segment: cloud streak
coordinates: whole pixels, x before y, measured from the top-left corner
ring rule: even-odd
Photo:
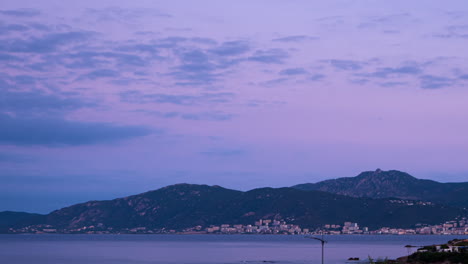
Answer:
[[[374,72],[366,76],[372,77],[385,78],[387,78],[392,76],[409,75],[417,75],[421,73],[422,73],[422,69],[420,67],[414,66],[404,66],[400,67],[391,67],[379,68]]]
[[[8,153],[0,152],[0,163],[24,163],[34,161],[34,160],[32,157],[25,155],[16,154],[12,153]]]
[[[454,85],[455,84],[455,80],[454,79],[440,76],[428,75],[423,75],[425,76],[421,76],[421,88],[426,89],[437,89],[450,87]]]
[[[144,94],[138,91],[127,91],[120,94],[120,98],[123,102],[140,104],[151,103],[163,103],[179,105],[185,106],[192,105],[209,104],[224,103],[228,103],[233,99],[234,95],[233,93],[203,93],[195,95],[183,94],[175,95],[177,94],[164,94],[158,93],[148,94]]]
[[[49,53],[58,51],[61,48],[68,45],[80,43],[89,40],[96,34],[92,32],[78,31],[72,31],[70,32],[58,33],[54,33],[48,34],[44,36],[38,37],[32,37],[25,39],[15,38],[17,39],[4,39],[0,45],[0,51],[6,52],[17,53]]]
[[[4,85],[0,90],[0,112],[14,112],[22,115],[29,114],[41,114],[46,113],[71,111],[87,107],[96,107],[95,103],[84,100],[77,97],[61,97],[55,94],[49,94],[39,91],[8,91]]]
[[[151,129],[141,126],[125,126],[108,123],[83,122],[73,121],[43,117],[29,118],[14,117],[0,114],[0,122],[2,125],[0,132],[0,144],[22,146],[43,146],[56,147],[71,146],[90,145],[115,142],[149,135],[156,132]]]
[[[214,157],[222,158],[237,157],[242,156],[247,154],[248,153],[244,150],[240,149],[211,149],[209,150],[200,152],[200,154],[205,155],[203,156]]]
[[[349,60],[347,60],[333,59],[328,61],[329,64],[336,69],[340,70],[349,71],[354,71],[362,69],[364,65],[365,64],[359,61]]]
[[[309,73],[303,68],[287,68],[289,69],[285,69],[279,72],[280,75],[301,75]]]
[[[284,37],[278,38],[276,38],[271,41],[276,42],[281,42],[286,43],[297,42],[301,42],[309,40],[316,40],[320,39],[317,37],[313,37],[305,35],[293,35]]]
[[[291,56],[285,51],[281,49],[268,49],[266,50],[257,50],[252,56],[248,57],[248,60],[251,61],[267,64],[281,64],[285,63],[285,60]]]
[[[20,17],[29,17],[38,16],[42,13],[39,10],[30,8],[19,8],[21,9],[4,10],[0,10],[0,14],[3,15],[7,16]]]

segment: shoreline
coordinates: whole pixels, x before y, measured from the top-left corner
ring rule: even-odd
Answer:
[[[226,233],[187,233],[52,233],[42,232],[40,233],[0,233],[0,237],[2,235],[133,235],[137,236],[144,235],[150,235],[155,236],[159,235],[166,236],[195,236],[199,235],[208,236],[294,236],[298,237],[303,236],[323,236],[320,234],[248,234],[236,233],[232,234]],[[322,234],[325,236],[331,237],[342,236],[363,236],[361,237],[370,236],[387,236],[398,237],[409,236],[414,237],[437,236],[441,237],[448,236],[453,236],[468,237],[468,234]]]

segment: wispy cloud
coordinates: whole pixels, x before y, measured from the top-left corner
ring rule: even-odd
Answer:
[[[384,82],[380,84],[383,87],[390,87],[405,86],[410,85],[406,82]]]
[[[96,104],[87,100],[82,99],[78,97],[66,96],[62,96],[55,94],[49,94],[39,91],[9,91],[4,87],[0,89],[0,112],[8,112],[20,114],[24,116],[25,115],[51,114],[51,112],[60,112],[76,110],[81,108],[97,106]]]
[[[317,40],[320,38],[304,35],[292,35],[290,36],[289,36],[278,38],[273,39],[272,41],[277,42],[291,43],[292,42],[301,42],[309,40]]]
[[[217,81],[225,75],[225,71],[237,65],[243,60],[242,56],[250,50],[250,44],[245,41],[230,41],[228,42],[224,42],[219,45],[205,49],[203,48],[195,47],[176,48],[172,51],[176,54],[180,61],[179,65],[173,68],[175,70],[168,74],[178,80],[177,85],[210,85]]]
[[[91,80],[95,80],[103,78],[112,78],[119,77],[120,75],[120,73],[114,70],[106,69],[102,69],[98,70],[94,70],[88,73],[82,75],[77,79],[82,80],[87,79]]]
[[[123,8],[114,6],[110,7],[101,9],[90,8],[86,9],[85,14],[90,18],[101,22],[116,21],[128,23],[128,22],[132,22],[146,16],[164,18],[170,18],[174,17],[170,14],[156,9],[150,8]]]
[[[30,28],[26,26],[21,24],[1,24],[0,22],[0,34],[2,35],[6,35],[11,33],[28,31],[29,29]]]
[[[64,65],[68,68],[75,69],[97,68],[103,66],[108,66],[121,68],[126,67],[142,67],[146,66],[150,63],[150,59],[154,59],[155,57],[149,59],[145,59],[142,55],[134,52],[143,52],[150,51],[150,47],[142,46],[143,45],[137,46],[136,45],[131,47],[132,48],[131,53],[116,52],[110,51],[104,51],[100,52],[92,51],[81,51],[68,54],[61,58],[68,62]],[[122,50],[122,47],[117,48]]]
[[[198,121],[198,120],[219,121],[227,121],[232,119],[234,115],[230,114],[221,112],[204,112],[200,113],[185,113],[180,115],[181,118],[185,120],[193,120]]]
[[[372,28],[399,27],[405,25],[407,26],[418,21],[409,13],[403,12],[405,13],[400,13],[369,17],[364,19],[364,21],[358,25],[358,28],[365,29]]]
[[[333,67],[336,69],[350,71],[354,71],[362,69],[364,65],[364,63],[359,61],[351,60],[347,60],[333,59],[331,60],[325,62],[327,62]]]
[[[21,9],[5,10],[0,10],[0,14],[3,15],[7,16],[24,17],[31,17],[40,15],[41,13],[39,10],[30,8],[19,8]]]
[[[0,144],[8,145],[27,146],[32,146],[36,145],[57,147],[70,146],[89,145],[114,142],[139,137],[146,136],[156,132],[151,129],[143,126],[127,126],[108,123],[82,122],[42,117],[26,118],[16,117],[0,114],[0,122],[2,125],[0,132]]]
[[[456,24],[458,25],[453,25],[445,27],[445,30],[441,33],[436,33],[432,35],[434,37],[446,39],[456,38],[460,38],[463,39],[468,38],[468,24]]]
[[[18,154],[14,153],[0,152],[0,163],[24,163],[34,161],[35,159],[31,157],[32,156]]]
[[[0,61],[7,62],[16,62],[21,61],[21,58],[20,57],[8,54],[3,53],[5,54],[0,53]]]
[[[231,120],[234,116],[233,114],[227,113],[220,111],[196,112],[163,112],[159,111],[139,110],[134,111],[139,112],[158,117],[169,119],[174,119],[176,118],[184,120],[199,121],[226,121]]]
[[[247,153],[245,150],[241,149],[211,149],[209,150],[200,152],[200,154],[211,157],[219,157],[221,158],[234,157],[246,155]]]
[[[230,42],[225,42],[223,43],[219,46],[209,50],[209,52],[215,54],[219,56],[235,56],[243,54],[249,51],[250,50],[250,46],[248,42],[244,41],[228,41]]]
[[[421,84],[421,88],[426,89],[437,89],[449,87],[453,86],[455,84],[455,80],[454,79],[440,76],[428,75],[423,75],[425,76],[421,76],[420,80]]]
[[[267,64],[283,64],[288,57],[289,59],[289,55],[285,50],[279,49],[270,49],[266,50],[257,50],[252,56],[248,57],[248,60]]]
[[[283,77],[281,78],[277,78],[273,79],[263,82],[259,83],[263,86],[273,86],[277,85],[282,84],[290,80],[289,78]]]
[[[280,75],[301,75],[309,73],[303,68],[288,68],[279,72]]]
[[[309,80],[314,81],[318,81],[323,80],[326,76],[322,74],[314,74],[308,78]]]
[[[39,37],[30,37],[26,39],[19,38],[13,39],[4,39],[0,44],[0,51],[6,52],[19,53],[47,53],[56,51],[62,47],[67,45],[80,43],[89,40],[96,34],[92,32],[80,31],[71,31],[73,32],[57,33],[53,33],[49,34]]]
[[[399,67],[390,67],[378,68],[375,72],[365,75],[369,77],[387,78],[391,76],[410,75],[417,75],[421,73],[422,73],[422,69],[418,66],[403,66]]]
[[[210,103],[226,103],[232,100],[235,94],[231,93],[204,93],[192,95],[193,94],[163,94],[159,93],[145,94],[138,91],[127,91],[120,94],[121,101],[129,103],[165,103],[179,105],[196,105]]]

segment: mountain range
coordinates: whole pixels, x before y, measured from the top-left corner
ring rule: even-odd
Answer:
[[[462,216],[468,215],[466,208],[467,194],[467,183],[457,183],[449,184],[417,179],[403,172],[378,170],[371,172],[364,172],[355,177],[329,180],[313,184],[304,184],[282,188],[260,188],[244,192],[216,186],[185,184],[177,184],[136,195],[105,201],[91,201],[63,208],[44,215],[7,212],[0,213],[0,228],[21,226],[35,224],[44,224],[63,229],[73,229],[93,225],[98,225],[118,229],[138,227],[181,229],[190,227],[226,224],[252,224],[259,219],[282,219],[290,223],[310,228],[319,227],[325,224],[341,224],[346,221],[358,222],[362,226],[376,228],[384,226],[393,227],[411,227],[418,223],[429,224],[436,224]],[[432,203],[407,201],[409,200],[431,201]]]
[[[440,183],[435,181],[415,178],[407,173],[394,170],[384,171],[378,169],[374,171],[361,172],[357,177],[349,177],[327,180],[316,183],[309,183],[296,185],[292,188],[303,190],[315,190],[355,197],[386,198],[393,198],[429,201],[436,203],[468,208],[468,182],[456,183]]]

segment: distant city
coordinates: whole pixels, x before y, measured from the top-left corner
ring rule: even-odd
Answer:
[[[107,227],[103,224],[92,225],[74,229],[57,229],[50,225],[40,225],[28,226],[20,228],[10,228],[8,233],[33,233],[38,234],[51,233],[74,234],[272,234],[295,235],[317,235],[321,234],[330,235],[351,235],[355,234],[366,235],[462,235],[468,235],[468,218],[461,218],[456,220],[450,221],[437,225],[429,225],[417,224],[415,228],[408,228],[410,229],[382,227],[376,230],[371,230],[367,227],[360,227],[358,223],[350,222],[344,222],[342,225],[338,224],[325,224],[323,227],[312,230],[308,228],[302,228],[298,225],[290,224],[283,220],[261,219],[252,224],[246,225],[237,224],[233,225],[228,224],[203,226],[199,225],[181,230],[165,229],[152,229],[145,227],[141,227],[117,229],[111,227]]]

